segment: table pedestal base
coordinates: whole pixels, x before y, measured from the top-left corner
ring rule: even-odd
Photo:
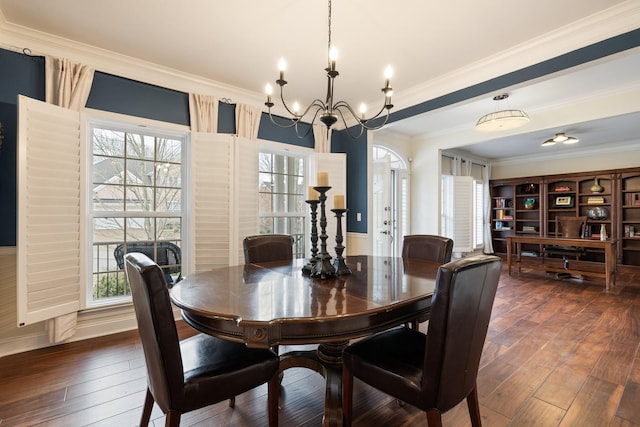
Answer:
[[[322,375],[325,379],[325,412],[323,418],[323,427],[339,427],[343,425],[342,399],[342,350],[348,345],[349,341],[336,342],[320,344],[316,350],[291,351],[280,356],[280,372],[293,367],[301,367],[311,369]]]

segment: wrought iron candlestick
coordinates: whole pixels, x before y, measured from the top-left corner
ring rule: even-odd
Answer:
[[[347,212],[347,209],[331,209],[332,212],[334,212],[337,222],[336,236],[335,238],[336,244],[335,248],[336,256],[334,260],[334,267],[337,275],[351,274],[351,270],[347,267],[342,254],[344,250],[344,246],[342,245],[343,239],[341,223],[342,216]]]
[[[319,200],[306,200],[306,203],[309,204],[311,212],[311,256],[309,260],[305,265],[302,270],[303,274],[310,275],[318,259],[318,248],[317,244],[318,240],[317,221],[317,209]]]
[[[319,277],[323,279],[336,276],[336,271],[331,262],[332,257],[327,251],[327,246],[326,242],[327,238],[326,229],[327,221],[325,208],[326,192],[332,187],[326,186],[313,187],[319,193],[320,211],[320,252],[317,256],[316,262],[311,271],[311,276]]]

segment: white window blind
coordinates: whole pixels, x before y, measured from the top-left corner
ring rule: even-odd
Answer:
[[[229,265],[231,257],[231,202],[233,146],[233,138],[228,135],[194,132],[191,135],[191,192],[190,203],[192,215],[191,233],[190,240],[192,246],[190,270],[195,272]]]
[[[473,212],[474,204],[474,181],[472,177],[468,176],[453,176],[453,237],[454,243],[453,252],[473,252],[474,220]]]
[[[234,137],[234,156],[235,172],[232,187],[232,193],[234,197],[235,215],[237,230],[232,242],[234,246],[232,264],[239,264],[244,262],[244,257],[242,243],[244,237],[257,234],[259,230],[259,205],[256,190],[258,188],[259,176],[258,168],[259,150],[257,141],[239,137]]]
[[[84,152],[80,140],[80,117],[78,112],[24,97],[19,95],[18,106],[18,205],[17,260],[17,297],[18,327],[78,311],[80,304],[80,287],[83,282],[84,270],[82,260],[84,233],[80,220],[85,214],[82,177]]]

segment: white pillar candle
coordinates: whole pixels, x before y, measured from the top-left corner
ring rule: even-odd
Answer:
[[[335,195],[334,198],[334,204],[333,208],[336,209],[345,209],[344,195]]]
[[[309,186],[308,191],[308,199],[306,200],[318,200],[319,198],[319,193],[315,190],[313,186]]]
[[[320,187],[327,187],[329,186],[328,173],[326,172],[318,172],[317,177],[317,186]]]

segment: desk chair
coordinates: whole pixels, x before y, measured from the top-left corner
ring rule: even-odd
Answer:
[[[451,262],[441,266],[438,272],[429,325],[427,334],[405,327],[396,328],[365,338],[346,347],[343,352],[343,404],[344,426],[352,425],[353,387],[353,377],[357,378],[378,389],[426,412],[429,427],[442,426],[441,414],[451,409],[466,398],[473,427],[481,427],[481,421],[477,393],[476,379],[500,275],[502,261],[498,256],[476,255]]]
[[[291,260],[293,257],[293,237],[285,234],[264,234],[260,235],[248,236],[243,239],[243,245],[245,264],[268,262],[286,260]]]
[[[179,426],[181,414],[228,399],[233,408],[235,401],[235,396],[268,382],[268,398],[269,426],[277,426],[277,407],[279,384],[277,374],[279,357],[269,349],[249,349],[244,344],[222,340],[202,333],[179,342],[168,290],[164,275],[159,266],[144,254],[135,252],[126,254],[126,272],[132,291],[133,302],[148,373],[148,385],[140,425],[148,426],[154,401],[166,416],[165,426]]]
[[[556,216],[555,221],[555,232],[557,237],[572,238],[583,238],[586,226],[586,216]],[[586,253],[584,248],[571,246],[559,245],[549,245],[544,247],[543,252],[544,257],[549,255],[561,256],[563,260],[563,268],[569,269],[569,258],[571,257],[577,260]],[[567,273],[561,273],[565,276],[571,276]]]
[[[405,235],[403,241],[402,255],[403,259],[417,259],[437,262],[441,264],[447,263],[451,261],[453,245],[453,240],[446,237],[434,235]],[[430,316],[427,314],[410,322],[410,326],[417,331],[419,327],[418,324],[427,321]]]

